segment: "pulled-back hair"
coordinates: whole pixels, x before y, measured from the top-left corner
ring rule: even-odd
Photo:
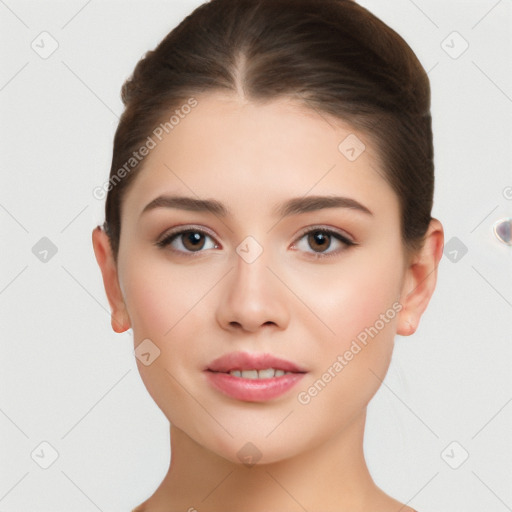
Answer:
[[[413,251],[420,248],[430,221],[434,189],[433,143],[430,108],[430,86],[428,76],[414,53],[402,37],[366,9],[351,0],[211,0],[198,7],[164,38],[157,47],[143,56],[122,88],[122,98],[125,108],[115,134],[109,187],[105,207],[105,227],[116,261],[119,249],[122,203],[127,189],[145,163],[142,159],[126,173],[126,163],[170,113],[196,96],[207,92],[228,92],[242,95],[249,101],[263,103],[285,97],[296,99],[305,106],[336,117],[363,133],[373,143],[382,165],[383,175],[397,195],[400,204],[402,240],[406,249]],[[119,170],[124,166],[125,171],[119,180]]]

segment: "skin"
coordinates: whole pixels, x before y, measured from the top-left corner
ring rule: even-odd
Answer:
[[[396,334],[407,336],[414,333],[435,288],[444,235],[440,221],[431,221],[422,250],[408,255],[401,240],[398,197],[382,177],[379,160],[368,137],[345,124],[286,98],[263,104],[251,103],[240,96],[211,93],[198,97],[198,106],[147,155],[143,168],[125,195],[118,263],[114,262],[106,234],[99,227],[92,232],[93,245],[112,312],[112,327],[117,333],[132,328],[135,348],[147,337],[160,349],[160,355],[147,367],[137,359],[138,370],[148,391],[169,420],[172,458],[168,473],[154,494],[140,506],[144,511],[232,511],[255,512],[263,510],[343,512],[405,512],[413,510],[379,490],[371,478],[363,456],[363,438],[367,404],[379,388],[389,366]],[[255,353],[267,352],[292,361],[309,371],[297,386],[281,396],[266,402],[242,402],[222,394],[207,383],[203,369],[218,356],[237,350]],[[298,393],[309,389],[348,348],[357,336],[395,305],[400,303],[401,309],[307,405],[298,402]],[[309,195],[341,195],[357,200],[373,212],[372,216],[349,208],[331,208],[279,218],[272,213],[273,206],[291,198]],[[232,214],[223,218],[212,213],[158,208],[140,215],[147,203],[163,193],[215,199],[225,204]],[[198,255],[182,235],[164,249],[154,244],[178,224],[184,229],[203,228],[209,232]],[[300,230],[317,226],[330,228],[359,244],[350,247],[332,236],[323,248]],[[366,145],[366,150],[352,163],[337,148],[348,134],[356,134]],[[250,234],[263,249],[261,255],[250,264],[237,254],[236,248]],[[245,466],[236,453],[249,441],[257,447],[262,456],[255,465]],[[319,252],[333,255],[314,259]]]

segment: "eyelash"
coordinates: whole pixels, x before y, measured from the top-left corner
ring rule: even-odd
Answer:
[[[321,259],[336,256],[351,246],[359,245],[336,231],[323,227],[316,227],[314,226],[302,231],[296,240],[299,241],[307,235],[319,232],[325,235],[331,236],[343,243],[347,247],[328,253],[307,253],[311,259]],[[200,233],[213,239],[213,236],[207,231],[192,226],[176,231],[172,231],[166,235],[161,240],[156,242],[155,245],[162,249],[169,245],[178,237],[186,233]],[[193,251],[183,251],[170,248],[175,253],[189,257],[197,257],[205,250]]]

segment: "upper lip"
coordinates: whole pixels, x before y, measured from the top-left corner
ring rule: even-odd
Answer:
[[[228,373],[233,370],[262,370],[270,368],[298,373],[306,373],[306,370],[292,362],[279,358],[267,353],[252,354],[245,352],[233,352],[224,355],[214,360],[207,366],[206,370],[217,372]]]

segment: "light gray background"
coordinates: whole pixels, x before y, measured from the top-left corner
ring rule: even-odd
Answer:
[[[122,107],[119,89],[143,53],[156,45],[199,1],[29,1],[0,0],[0,80],[1,158],[0,220],[2,237],[0,285],[1,343],[0,376],[0,512],[51,511],[127,511],[151,495],[165,474],[169,462],[168,423],[147,392],[137,372],[131,332],[116,334],[110,328],[110,312],[91,244],[91,230],[103,221],[103,202],[94,198],[91,191],[108,179],[113,136]],[[365,449],[373,478],[385,491],[422,512],[512,511],[512,325],[512,250],[495,239],[491,226],[497,219],[512,215],[511,129],[512,101],[512,6],[510,0],[391,0],[363,0],[359,1],[402,35],[415,51],[431,77],[436,173],[434,216],[443,221],[447,243],[465,244],[468,253],[442,257],[437,289],[417,333],[407,338],[398,337],[390,371],[369,408]],[[31,250],[42,237],[50,239],[59,251],[43,263]],[[59,43],[56,52],[44,59],[31,47],[52,49],[45,30]],[[52,451],[47,442],[59,456],[46,470],[40,466],[51,462]],[[460,56],[465,39],[470,46]]]

